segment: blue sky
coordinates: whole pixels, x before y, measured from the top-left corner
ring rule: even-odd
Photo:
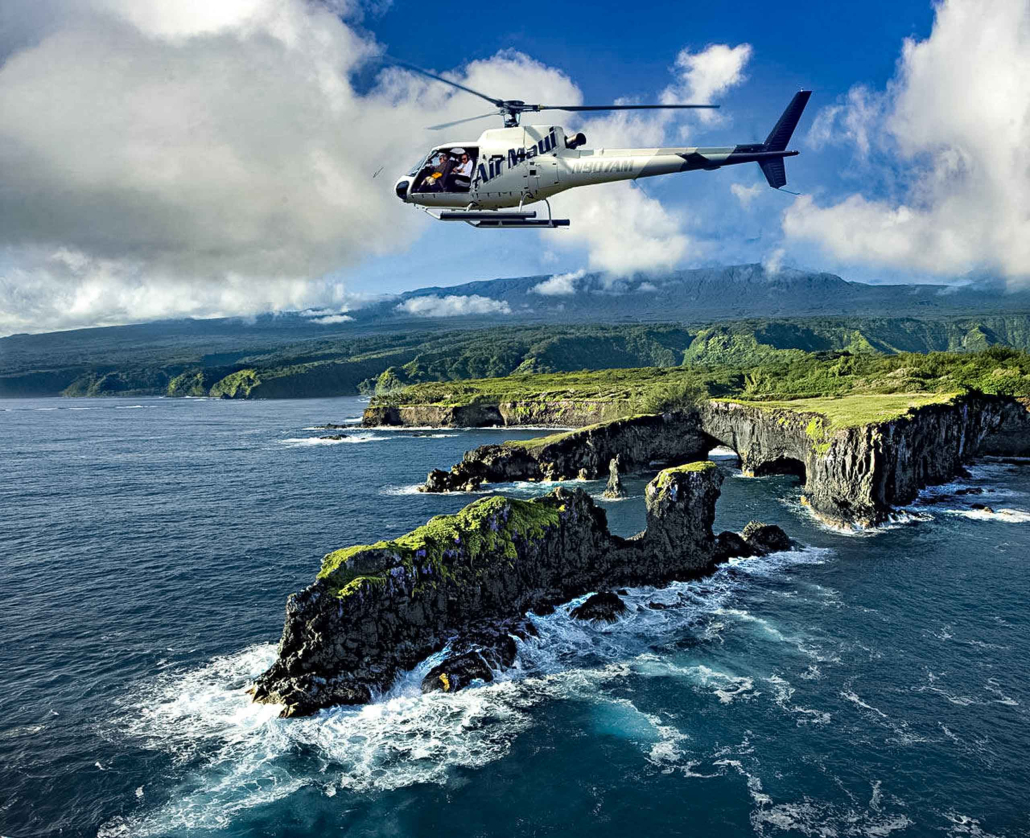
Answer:
[[[749,262],[827,270],[862,282],[954,282],[982,272],[1022,289],[1030,285],[1030,8],[1026,0],[913,0],[853,3],[626,4],[609,2],[435,8],[408,0],[212,0],[201,4],[159,0],[4,0],[0,5],[0,326],[0,334],[183,316],[204,317],[302,309],[341,311],[370,295],[505,276],[653,273],[685,267]],[[383,51],[506,98],[591,102],[711,99],[723,107],[713,120],[696,111],[622,117],[561,114],[561,125],[587,133],[589,146],[719,145],[762,140],[797,88],[815,91],[792,144],[803,153],[787,162],[789,194],[768,189],[755,165],[570,190],[552,199],[556,212],[572,219],[568,231],[492,231],[435,222],[394,196],[392,184],[426,149],[442,141],[474,139],[498,122],[485,120],[442,136],[423,127],[484,112],[478,99],[376,61]]]

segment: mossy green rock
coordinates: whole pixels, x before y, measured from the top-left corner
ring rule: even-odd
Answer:
[[[712,524],[722,474],[712,465],[663,471],[647,489],[647,530],[627,540],[609,533],[605,514],[584,491],[560,488],[531,502],[495,497],[478,500],[455,515],[437,517],[415,531],[393,540],[328,553],[316,583],[288,600],[284,630],[276,663],[256,681],[255,699],[285,705],[284,715],[303,715],[334,704],[364,702],[377,691],[387,688],[399,671],[411,667],[484,620],[504,621],[600,589],[639,584],[656,584],[697,574],[711,565],[715,557]]]

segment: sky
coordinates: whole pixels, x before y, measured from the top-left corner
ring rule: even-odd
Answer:
[[[407,0],[3,0],[0,14],[0,335],[188,316],[205,317],[310,309],[331,321],[373,296],[505,276],[552,275],[563,289],[582,270],[610,277],[744,261],[825,270],[866,282],[961,282],[986,273],[1019,288],[1030,283],[1030,4],[1023,0],[899,0],[858,4],[807,2],[710,4],[593,2],[433,9]],[[791,145],[803,153],[787,162],[789,194],[768,189],[756,165],[571,190],[551,200],[557,214],[573,221],[566,231],[493,231],[435,222],[395,198],[392,183],[435,143],[472,140],[501,120],[483,120],[442,134],[423,127],[484,112],[481,100],[382,62],[386,52],[503,98],[587,103],[712,101],[720,111],[557,116],[569,132],[584,131],[590,147],[695,146],[762,141],[796,89],[812,89],[813,97]],[[460,301],[412,312],[433,317],[481,313],[490,301]]]

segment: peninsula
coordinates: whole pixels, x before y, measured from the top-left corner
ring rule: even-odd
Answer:
[[[523,616],[598,590],[603,594],[584,603],[582,617],[604,619],[623,605],[611,591],[622,586],[665,583],[706,573],[720,560],[790,548],[790,541],[778,528],[753,523],[742,533],[713,534],[712,528],[722,475],[713,462],[701,460],[661,471],[646,488],[647,529],[628,539],[609,532],[605,512],[583,491],[560,488],[530,502],[495,496],[478,500],[455,515],[435,517],[424,526],[395,540],[329,552],[313,585],[289,598],[277,660],[255,683],[253,694],[256,701],[284,705],[283,716],[307,715],[329,705],[365,703],[388,688],[399,672],[409,669],[436,651],[449,650],[445,662],[434,670],[423,688],[455,689],[469,682],[470,673],[489,681],[489,664],[510,664],[514,658],[513,637],[533,632]]]

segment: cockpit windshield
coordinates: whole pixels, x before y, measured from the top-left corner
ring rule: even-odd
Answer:
[[[414,165],[408,173],[408,177],[413,177],[417,175],[424,165],[428,159],[428,155],[424,155],[426,156],[421,157],[418,162]]]

